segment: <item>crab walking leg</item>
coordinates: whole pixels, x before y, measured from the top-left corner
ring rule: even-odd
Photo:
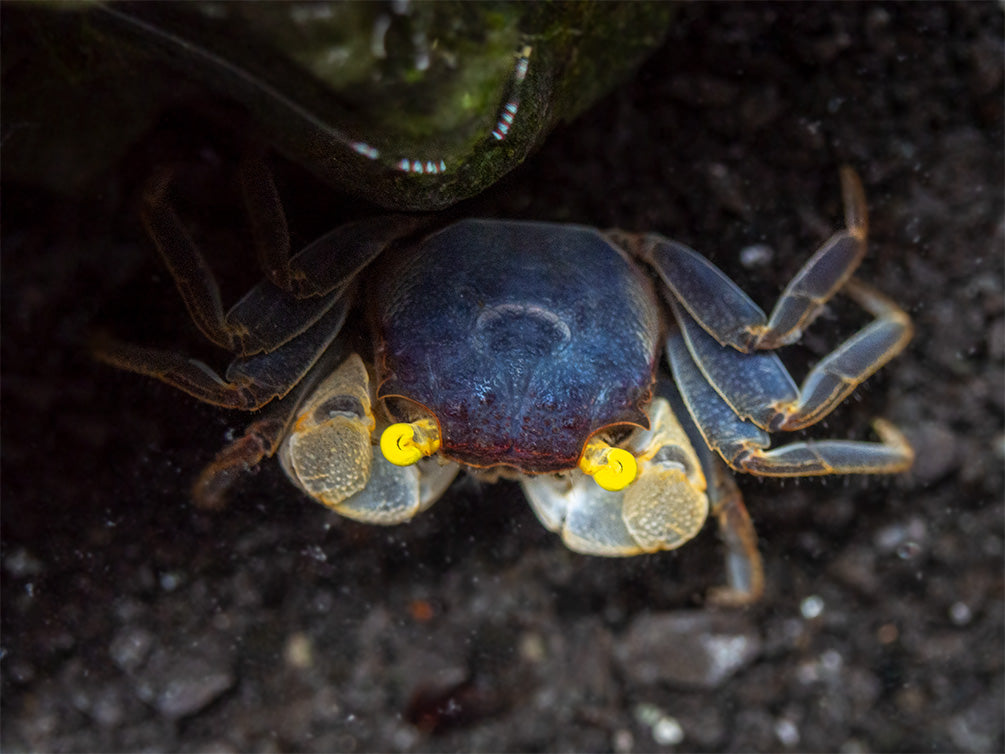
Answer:
[[[741,419],[748,420],[763,429],[771,429],[773,424],[784,418],[784,407],[798,403],[800,395],[799,390],[778,356],[772,352],[757,352],[745,353],[728,346],[721,345],[694,321],[679,303],[671,298],[669,302],[693,361],[701,370],[703,376],[729,405],[733,413]]]
[[[290,262],[291,246],[287,221],[272,173],[258,154],[241,160],[239,171],[242,197],[252,227],[252,236],[260,267],[272,284],[286,292],[294,291],[293,272]]]
[[[265,458],[273,456],[292,425],[299,407],[321,379],[331,371],[341,357],[341,348],[330,348],[318,361],[293,391],[267,411],[266,415],[249,425],[241,436],[219,451],[212,462],[205,467],[193,485],[192,492],[193,499],[199,508],[217,510],[224,507],[229,493],[235,482]]]
[[[260,159],[245,159],[241,166],[242,195],[249,215],[252,220],[253,236],[259,261],[272,284],[300,298],[322,296],[343,287],[391,243],[431,223],[425,218],[403,215],[382,216],[366,219],[336,228],[291,257],[289,235],[281,201],[270,171]]]
[[[878,419],[873,424],[881,443],[837,440],[810,441],[793,443],[769,450],[770,436],[752,424],[739,418],[706,380],[691,358],[683,338],[677,330],[668,335],[667,348],[671,369],[688,410],[708,445],[719,454],[733,469],[764,476],[804,476],[861,473],[896,473],[906,470],[913,462],[913,452],[903,436],[892,424]]]
[[[313,325],[334,305],[338,296],[300,300],[279,290],[270,282],[261,283],[244,296],[228,313],[224,314],[218,285],[206,260],[190,237],[166,196],[170,180],[168,171],[159,171],[150,182],[145,195],[142,216],[146,227],[172,277],[190,315],[202,333],[212,342],[241,356],[275,350]]]
[[[867,221],[864,194],[859,180],[853,169],[844,167],[841,173],[847,228],[832,235],[804,265],[782,293],[769,319],[757,304],[708,259],[680,243],[655,235],[612,234],[620,241],[636,248],[638,253],[654,267],[675,298],[701,326],[719,343],[746,352],[757,349],[770,349],[794,342],[817,315],[822,307],[846,282],[860,263],[866,248]]]
[[[786,410],[788,415],[779,427],[784,430],[796,430],[812,425],[825,416],[861,383],[903,350],[911,338],[913,329],[908,315],[888,298],[858,279],[851,279],[842,291],[876,318],[872,323],[843,343],[811,370],[800,387],[800,402]]]
[[[243,333],[230,327],[226,322],[219,289],[209,265],[189,235],[177,214],[166,198],[171,179],[171,172],[165,169],[156,172],[148,182],[144,191],[141,215],[144,224],[170,273],[192,319],[204,336],[216,345],[231,351],[236,351]]]
[[[269,354],[260,354],[235,361],[227,368],[226,381],[205,363],[172,352],[126,344],[109,337],[98,337],[91,347],[96,358],[115,367],[156,378],[205,402],[232,409],[256,410],[276,398],[282,398],[293,388],[318,360],[337,336],[344,322],[349,306],[349,297],[337,302],[310,330]]]
[[[212,462],[205,467],[193,484],[191,494],[196,506],[205,510],[220,510],[225,507],[231,490],[239,478],[253,469],[264,459],[273,455],[285,431],[287,424],[277,410],[277,416],[270,416],[256,421],[247,427],[242,436],[219,451]],[[289,410],[284,406],[284,412]]]
[[[727,585],[711,590],[708,596],[709,601],[721,605],[737,606],[754,603],[762,596],[764,588],[763,562],[757,547],[757,535],[737,484],[721,459],[714,457],[710,478],[709,496],[712,512],[716,519],[721,538],[726,548],[726,565]]]
[[[241,356],[274,351],[315,324],[349,288],[358,274],[393,241],[429,221],[409,217],[373,218],[338,228],[321,237],[291,258],[285,215],[269,171],[260,163],[248,160],[242,168],[242,178],[259,260],[269,278],[252,289],[225,314],[218,285],[205,258],[195,245],[167,197],[171,172],[160,170],[147,185],[142,214],[145,225],[171,275],[193,321],[210,341]],[[254,189],[248,184],[256,180]]]
[[[774,307],[766,329],[759,333],[753,348],[772,349],[797,341],[802,332],[816,317],[825,303],[847,282],[865,255],[868,232],[868,218],[864,190],[857,174],[851,167],[843,166],[840,171],[846,227],[829,238],[788,284]]]
[[[901,432],[891,423],[879,418],[873,420],[872,427],[879,439],[879,443],[839,440],[808,441],[793,443],[770,450],[759,448],[747,448],[736,454],[730,465],[744,472],[764,476],[800,476],[846,474],[891,474],[906,471],[913,463],[913,450]]]
[[[324,297],[300,299],[278,290],[271,282],[266,281],[251,289],[226,315],[226,327],[233,332],[240,332],[235,350],[236,355],[245,357],[275,351],[313,326],[344,297],[345,291],[341,290]]]
[[[426,218],[402,215],[382,216],[351,223],[335,229],[291,257],[289,235],[281,200],[270,171],[259,158],[243,160],[241,167],[242,196],[252,222],[253,236],[259,261],[270,281],[275,285],[299,298],[322,296],[343,287],[390,244],[430,223]]]
[[[692,358],[708,382],[729,405],[737,416],[769,431],[801,429],[817,422],[829,413],[859,385],[901,351],[910,339],[912,330],[909,317],[891,301],[865,284],[853,279],[846,284],[845,292],[877,319],[843,343],[814,367],[798,389],[777,354],[763,352],[743,353],[715,341],[672,299],[671,305]]]
[[[709,448],[692,420],[676,386],[669,382],[660,382],[658,393],[668,400],[671,408],[691,442],[707,481],[707,492],[711,513],[716,519],[720,536],[726,548],[726,585],[714,588],[708,595],[708,601],[719,605],[738,606],[754,603],[761,597],[764,587],[763,563],[757,547],[757,534],[732,473],[718,455]]]
[[[286,263],[291,269],[293,291],[282,291],[270,280],[260,283],[235,304],[227,314],[224,326],[236,336],[238,352],[244,355],[272,351],[308,328],[324,314],[333,302],[349,292],[358,275],[396,239],[413,231],[428,220],[398,216],[368,219],[342,226],[315,240]]]
[[[435,219],[426,216],[392,215],[381,215],[349,223],[333,230],[308,245],[291,259],[294,279],[301,281],[294,286],[294,294],[300,297],[326,295],[330,292],[344,289],[355,277],[390,245],[435,223]]]

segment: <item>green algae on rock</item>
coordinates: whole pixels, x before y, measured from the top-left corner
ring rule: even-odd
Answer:
[[[38,47],[63,57],[61,63],[48,65],[50,102],[60,86],[80,93],[92,86],[119,97],[141,117],[111,120],[102,136],[74,134],[94,162],[106,150],[108,163],[136,135],[137,125],[189,90],[210,92],[246,109],[268,143],[329,182],[390,208],[436,210],[482,191],[521,162],[559,121],[571,119],[629,73],[661,42],[674,10],[672,3],[307,3],[199,3],[131,3],[42,6],[34,24],[49,43]],[[68,39],[87,49],[87,55],[59,52]],[[50,22],[60,27],[58,34],[44,32]]]

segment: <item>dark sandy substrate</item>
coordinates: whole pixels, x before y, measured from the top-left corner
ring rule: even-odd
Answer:
[[[708,609],[702,595],[723,580],[721,549],[712,526],[680,552],[623,560],[581,558],[540,527],[515,485],[462,482],[412,525],[383,530],[352,524],[303,499],[269,463],[222,514],[197,513],[186,498],[191,478],[245,419],[195,403],[169,388],[92,364],[79,344],[96,321],[128,334],[155,324],[178,347],[199,348],[122,191],[127,181],[113,176],[84,204],[5,186],[3,254],[3,529],[2,744],[4,751],[473,751],[1001,751],[1003,746],[1003,298],[1002,11],[998,4],[697,5],[685,8],[669,41],[629,83],[552,137],[523,167],[470,206],[470,213],[658,230],[705,252],[765,304],[841,218],[836,167],[846,162],[859,168],[869,197],[872,245],[861,274],[910,310],[918,330],[911,347],[825,422],[817,434],[867,439],[869,418],[882,415],[903,427],[918,451],[915,471],[898,479],[739,480],[759,531],[769,581],[764,601],[748,610]],[[360,204],[334,194],[300,202],[317,184],[291,168],[283,186],[295,232],[303,239],[360,211]],[[836,343],[836,318],[826,316],[787,358],[797,371]],[[221,238],[234,235],[241,219],[235,202],[216,215]],[[327,201],[332,217],[309,212]]]

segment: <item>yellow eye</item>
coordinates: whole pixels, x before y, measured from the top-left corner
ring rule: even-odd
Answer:
[[[409,466],[436,452],[440,446],[439,432],[435,422],[429,419],[424,419],[411,423],[395,423],[386,428],[381,434],[380,447],[383,454],[388,461],[399,466]]]
[[[607,491],[618,491],[623,489],[633,482],[637,475],[638,468],[636,459],[631,453],[624,449],[613,447],[601,440],[594,440],[588,443],[579,462],[580,469],[588,475],[592,476],[598,485]]]

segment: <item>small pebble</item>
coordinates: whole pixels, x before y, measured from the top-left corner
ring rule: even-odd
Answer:
[[[99,725],[105,728],[115,728],[121,724],[126,716],[125,707],[121,698],[119,688],[110,684],[107,688],[102,689],[94,694],[94,698],[90,700],[90,715]]]
[[[652,728],[652,733],[654,741],[658,744],[668,746],[679,744],[684,740],[684,732],[682,727],[676,719],[669,716],[660,718]]]
[[[165,572],[160,575],[159,582],[162,589],[166,592],[171,592],[178,588],[182,580],[180,574],[173,572]]]
[[[677,719],[671,716],[655,705],[644,703],[637,706],[634,711],[635,718],[640,724],[649,727],[655,743],[665,746],[671,746],[681,743],[685,736],[683,728]]]
[[[126,627],[114,636],[109,646],[109,653],[113,662],[122,670],[128,672],[134,671],[141,666],[148,656],[154,641],[154,637],[149,631],[135,627]]]
[[[3,562],[4,569],[14,578],[22,578],[38,574],[43,571],[43,564],[26,549],[22,547],[18,547],[5,556]]]
[[[284,658],[287,664],[291,667],[300,670],[304,670],[310,667],[313,663],[313,644],[309,636],[301,632],[295,632],[289,636],[286,642],[284,650]]]
[[[880,644],[887,645],[894,643],[899,637],[900,633],[898,627],[893,623],[885,623],[877,629],[876,637]]]
[[[923,548],[920,543],[910,540],[897,547],[897,556],[903,560],[910,560],[915,558],[921,553]]]
[[[753,268],[763,267],[771,263],[773,259],[774,253],[773,249],[767,244],[755,244],[743,248],[740,253],[740,261],[743,266],[748,269]]]
[[[971,609],[965,602],[955,602],[950,608],[949,613],[951,621],[958,626],[964,626],[970,623],[973,617]]]
[[[799,744],[800,738],[799,732],[797,726],[790,719],[782,718],[775,722],[774,730],[776,736],[781,744],[787,748],[794,748]]]
[[[708,689],[718,687],[741,668],[753,661],[761,651],[761,640],[748,616],[737,613],[711,613],[700,611],[680,611],[667,613],[643,614],[636,618],[616,646],[615,657],[625,674],[635,682],[643,684],[661,682]]]
[[[626,729],[619,729],[614,732],[612,746],[613,750],[618,754],[627,754],[634,750],[634,737],[630,731]]]
[[[800,602],[800,612],[805,619],[810,620],[817,618],[823,613],[825,605],[824,600],[817,595],[810,595]]]
[[[886,526],[878,530],[874,536],[873,541],[876,548],[879,552],[886,554],[894,553],[902,559],[908,559],[918,556],[928,538],[928,530],[925,521],[920,518],[912,518],[905,523],[898,523]]]
[[[539,633],[533,632],[525,632],[520,638],[518,646],[519,656],[524,660],[533,664],[539,664],[547,658],[547,649],[544,639]]]
[[[177,720],[199,712],[232,687],[237,682],[231,666],[232,661],[228,651],[221,646],[208,642],[197,647],[186,647],[162,646],[157,648],[139,671],[133,674],[134,692],[137,696],[153,706],[166,719]]]
[[[155,707],[164,717],[175,720],[191,715],[203,709],[233,685],[235,681],[234,676],[227,669],[210,667],[201,664],[183,663],[171,671],[163,680],[161,689],[155,700]]]
[[[822,668],[829,673],[835,673],[843,666],[844,660],[839,651],[833,650],[827,650],[821,654],[820,661]]]

